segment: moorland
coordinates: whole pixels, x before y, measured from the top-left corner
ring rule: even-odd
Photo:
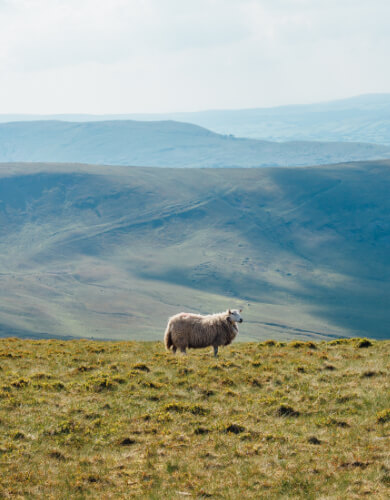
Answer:
[[[244,323],[240,333],[241,340],[280,339],[329,339],[341,336],[366,336],[388,339],[390,270],[389,261],[390,165],[388,160],[303,168],[219,169],[169,169],[60,164],[1,164],[0,169],[0,330],[2,336],[47,337],[91,337],[103,339],[161,339],[168,316],[183,310],[208,313],[244,306]]]
[[[236,343],[221,350],[219,359],[214,359],[210,350],[191,351],[187,356],[166,353],[161,342],[116,342],[36,340],[0,339],[0,497],[5,498],[137,498],[141,499],[218,498],[290,498],[294,499],[389,498],[390,470],[389,454],[390,422],[389,377],[390,342],[349,339],[326,342],[289,342]]]

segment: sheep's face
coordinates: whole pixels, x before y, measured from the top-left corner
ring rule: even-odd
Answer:
[[[228,318],[231,322],[236,323],[242,323],[243,321],[243,320],[240,313],[242,312],[242,309],[238,310],[230,310],[229,308],[228,313],[229,314]]]

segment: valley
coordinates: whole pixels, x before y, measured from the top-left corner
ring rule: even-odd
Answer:
[[[390,162],[378,161],[305,168],[221,169],[175,169],[63,164],[1,164],[0,169],[0,332],[4,337],[13,332],[21,336],[86,337],[101,339],[161,339],[168,316],[184,309],[206,314],[244,305],[244,321],[240,333],[241,340],[258,340],[269,338],[329,339],[340,336],[367,336],[387,339],[389,320],[389,267],[390,227],[389,215]]]

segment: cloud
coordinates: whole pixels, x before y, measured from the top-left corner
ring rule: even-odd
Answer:
[[[240,9],[225,9],[226,2],[202,0],[192,4],[170,0],[159,2],[152,0],[113,0],[108,1],[94,0],[75,1],[39,0],[30,1],[15,0],[0,18],[0,38],[3,48],[3,63],[7,63],[16,68],[20,65],[29,70],[40,70],[48,67],[79,64],[86,62],[112,63],[129,58],[143,52],[181,51],[194,48],[208,48],[223,44],[229,44],[246,37],[245,17],[240,18]]]
[[[62,111],[107,112],[132,112],[247,107],[311,101],[369,92],[390,90],[390,71],[387,63],[390,39],[387,23],[390,12],[390,4],[384,0],[327,0],[173,0],[3,0],[0,4],[0,85],[3,90],[0,102],[3,112],[58,112]]]

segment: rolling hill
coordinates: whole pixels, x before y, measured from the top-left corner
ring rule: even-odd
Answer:
[[[0,331],[2,335],[153,339],[161,339],[168,316],[181,310],[212,312],[245,305],[241,339],[288,338],[316,339],[347,335],[389,338],[390,252],[390,160],[303,168],[225,169],[176,169],[58,164],[1,164],[0,170]]]
[[[163,115],[152,115],[148,119],[172,119],[196,124],[222,134],[233,134],[239,137],[246,137],[274,141],[326,141],[363,142],[390,145],[390,94],[370,94],[351,98],[327,102],[304,105],[293,105],[265,108],[234,110],[214,110],[195,113],[182,113]],[[134,119],[147,119],[147,115],[135,115]]]
[[[170,121],[150,122],[128,121],[113,121],[78,123],[54,121],[0,123],[0,162],[53,162],[166,167],[249,167],[276,166],[303,166],[359,160],[390,158],[390,146],[359,143],[290,142],[282,143],[250,139],[240,139],[227,135],[220,135],[195,125]]]
[[[221,134],[233,134],[239,137],[246,137],[274,141],[312,141],[361,142],[390,145],[390,94],[368,94],[350,98],[306,105],[294,105],[274,107],[232,110],[215,110],[192,112],[149,114],[96,115],[80,114],[40,115],[0,115],[0,122],[39,120],[55,120],[81,122],[112,120],[135,120],[150,121],[172,120],[195,124]]]

